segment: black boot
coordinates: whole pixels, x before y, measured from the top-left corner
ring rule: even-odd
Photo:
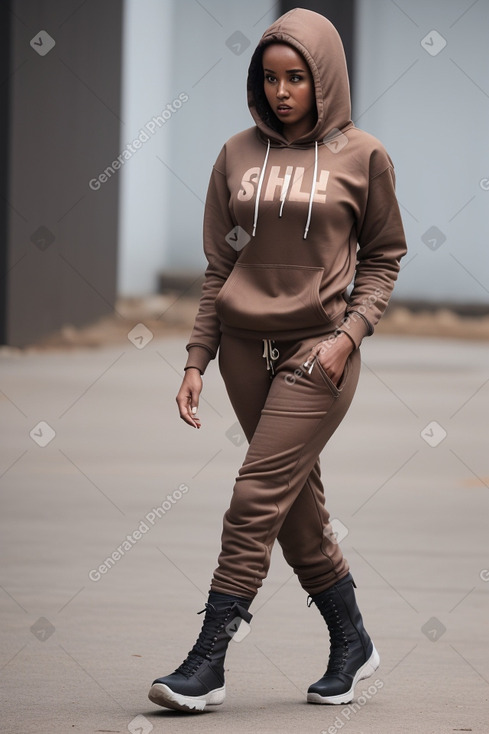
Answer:
[[[330,635],[330,655],[327,669],[323,677],[308,688],[307,702],[323,704],[340,704],[352,702],[354,694],[354,687],[358,681],[370,677],[379,666],[380,660],[378,653],[364,627],[362,617],[356,603],[354,589],[355,583],[350,573],[328,589],[310,598],[318,607],[328,627]]]
[[[177,710],[196,712],[203,711],[206,706],[221,704],[225,697],[224,672],[224,660],[228,645],[243,620],[248,624],[253,616],[247,611],[252,600],[211,591],[204,610],[198,613],[206,612],[202,629],[196,642],[186,659],[172,674],[155,680],[148,694],[150,700],[158,705]]]

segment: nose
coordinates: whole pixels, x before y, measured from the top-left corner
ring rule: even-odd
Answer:
[[[283,99],[288,97],[289,95],[285,81],[280,81],[277,87],[277,96],[279,99]]]

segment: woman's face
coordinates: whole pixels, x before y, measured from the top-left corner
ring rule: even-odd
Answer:
[[[298,138],[310,131],[314,127],[316,120],[316,111],[315,96],[312,76],[309,68],[303,57],[289,45],[282,43],[273,43],[266,47],[263,54],[262,61],[264,76],[264,91],[268,102],[275,115],[283,124],[284,136],[290,141]]]

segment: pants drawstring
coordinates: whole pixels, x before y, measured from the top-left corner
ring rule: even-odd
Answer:
[[[266,361],[267,369],[270,373],[270,379],[272,379],[275,373],[274,364],[279,356],[279,350],[274,346],[275,342],[270,339],[263,339],[264,350],[263,351],[263,356]]]

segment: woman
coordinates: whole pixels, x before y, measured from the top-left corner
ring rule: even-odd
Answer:
[[[265,32],[250,62],[247,100],[256,125],[232,137],[222,148],[212,171],[204,215],[204,247],[208,263],[199,309],[189,344],[185,376],[177,398],[181,418],[192,427],[201,428],[197,412],[205,366],[219,352],[219,363],[226,389],[250,445],[223,522],[222,548],[212,580],[201,633],[185,661],[170,675],[155,680],[148,695],[154,703],[177,710],[198,711],[224,700],[224,659],[228,643],[242,621],[252,620],[248,609],[268,571],[272,547],[276,538],[301,584],[324,617],[330,633],[330,654],[326,674],[308,688],[308,702],[338,704],[353,700],[355,683],[371,675],[379,665],[379,656],[365,628],[355,600],[354,582],[331,527],[320,477],[319,454],[343,418],[355,393],[360,367],[359,343],[372,332],[386,306],[407,247],[394,188],[393,163],[376,138],[356,128],[351,121],[349,85],[342,43],[334,27],[322,15],[296,8],[280,18]],[[348,298],[346,292],[353,279],[353,288]]]

